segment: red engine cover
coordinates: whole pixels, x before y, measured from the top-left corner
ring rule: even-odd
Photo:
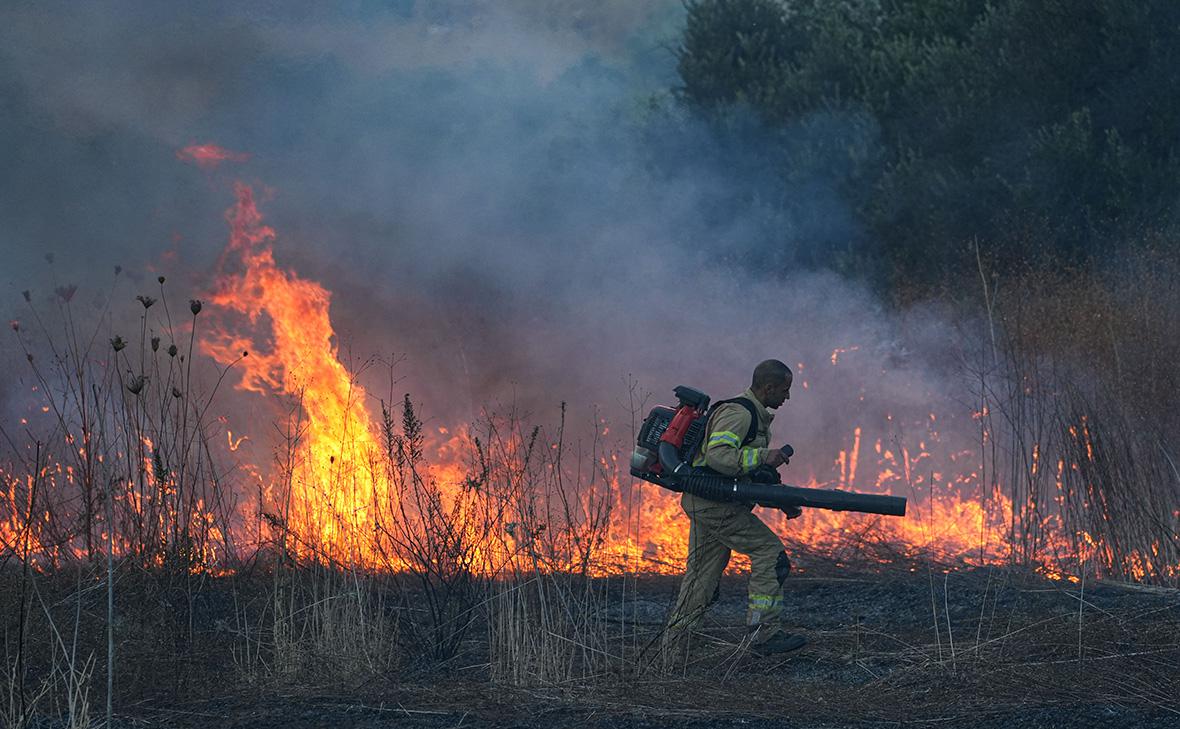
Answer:
[[[667,442],[673,445],[679,450],[683,445],[688,429],[696,419],[702,416],[704,412],[688,405],[682,405],[676,411],[669,425],[661,437],[661,442]]]

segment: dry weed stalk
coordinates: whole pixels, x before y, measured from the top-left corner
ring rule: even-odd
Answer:
[[[1171,460],[1173,434],[1180,429],[1180,342],[1174,335],[1174,324],[1180,316],[1180,293],[1174,285],[1180,263],[1146,253],[1125,263],[1128,270],[1109,278],[1087,272],[1031,273],[1018,280],[984,285],[990,344],[968,359],[967,369],[977,383],[981,429],[981,454],[986,477],[1004,485],[1012,503],[1008,541],[1014,565],[1050,565],[1050,569],[1077,580],[1087,562],[1105,576],[1180,585],[1180,509],[1180,473]]]
[[[25,569],[55,571],[72,562],[106,563],[107,636],[105,676],[108,723],[114,710],[116,624],[114,587],[118,571],[138,569],[155,576],[170,591],[186,595],[173,625],[179,645],[191,640],[191,608],[200,585],[194,574],[210,567],[214,559],[232,560],[231,523],[232,493],[222,487],[209,444],[208,408],[217,386],[201,397],[200,384],[191,367],[196,319],[190,325],[190,348],[184,355],[173,345],[160,352],[161,334],[173,340],[182,328],[172,325],[160,276],[160,298],[139,294],[139,341],[101,335],[112,323],[108,304],[88,331],[78,324],[72,306],[74,287],[59,288],[55,316],[44,316],[26,295],[32,328],[13,326],[48,421],[43,426],[27,425],[25,444],[0,426],[10,462],[23,463],[28,477],[0,473],[9,487],[7,503],[0,503],[0,516],[10,525],[20,522],[21,506],[28,506],[18,530],[20,544],[5,544],[5,562],[16,553]],[[73,653],[60,673],[62,686],[74,687],[84,678],[89,684],[94,662],[73,660]],[[70,688],[66,699],[73,707],[71,715],[89,712],[88,700]],[[23,680],[23,666],[19,666],[17,681]]]
[[[502,534],[507,559],[499,579],[490,585],[488,630],[492,678],[520,685],[561,683],[573,680],[585,681],[608,673],[625,671],[628,667],[610,635],[607,617],[608,580],[593,578],[603,566],[597,561],[610,526],[611,496],[609,476],[603,464],[602,444],[597,433],[585,451],[575,450],[572,465],[567,463],[564,403],[554,441],[536,449],[537,429],[528,434],[527,457],[513,461],[507,455],[521,450],[506,447],[496,438],[490,440],[499,467],[509,464],[519,488],[514,489],[513,519]],[[512,418],[504,428],[490,435],[522,442],[525,434]]]

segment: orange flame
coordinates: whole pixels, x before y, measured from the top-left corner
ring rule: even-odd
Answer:
[[[231,231],[229,244],[218,265],[222,272],[209,302],[244,316],[248,325],[266,330],[260,333],[270,347],[258,346],[253,338],[223,330],[204,340],[203,349],[220,362],[230,363],[249,350],[250,355],[241,361],[241,389],[267,394],[280,393],[297,398],[300,411],[288,432],[293,458],[287,476],[290,480],[286,503],[275,505],[285,526],[307,543],[334,555],[368,556],[356,536],[373,531],[372,503],[389,498],[387,485],[366,468],[371,454],[378,451],[378,439],[365,405],[366,393],[339,360],[329,313],[331,294],[319,284],[278,268],[273,253],[275,231],[263,223],[251,188],[240,183],[235,186],[236,203],[226,215]]]

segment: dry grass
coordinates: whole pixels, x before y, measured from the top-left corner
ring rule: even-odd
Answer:
[[[1144,254],[1113,274],[1034,271],[1010,281],[984,279],[988,319],[982,347],[966,350],[965,361],[976,390],[981,426],[985,486],[1001,485],[1014,503],[1008,538],[1014,564],[1056,562],[1072,575],[1098,572],[1107,576],[1180,586],[1180,472],[1178,464],[1180,419],[1180,340],[1175,334],[1180,315],[1180,262],[1171,256]],[[1065,535],[1068,544],[1052,541],[1050,535]]]

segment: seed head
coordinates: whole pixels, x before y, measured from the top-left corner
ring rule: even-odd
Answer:
[[[55,259],[55,255],[52,252],[44,254],[44,258],[49,264],[53,264]]]
[[[160,342],[160,336],[153,336],[151,339],[151,348],[153,352],[157,352],[159,348]]]
[[[116,276],[120,275],[122,270],[122,266],[120,265],[115,265],[114,268],[114,272]]]
[[[23,290],[22,295],[26,302],[30,302],[31,300],[31,292],[28,290]]]
[[[178,399],[182,396],[182,392],[176,387],[173,387],[171,392],[172,392],[173,397]]]
[[[147,379],[146,376],[138,375],[131,379],[127,385],[127,389],[132,393],[137,395],[142,391]]]
[[[13,331],[19,332],[20,328],[20,324],[18,320],[11,320],[10,325]]]
[[[156,299],[150,296],[142,295],[137,295],[136,298],[143,305],[145,309],[150,308],[156,301]]]
[[[55,292],[64,301],[68,303],[70,302],[77,290],[77,286],[73,284],[56,287]]]
[[[166,279],[165,276],[160,275],[162,276],[158,276],[158,283],[162,285],[163,284],[164,284]]]
[[[116,352],[120,351],[126,347],[126,342],[121,336],[117,335],[109,341]]]
[[[176,344],[171,344],[168,348],[167,352],[170,357],[175,357],[178,351]]]
[[[198,315],[202,308],[202,302],[198,299],[191,299],[190,302],[190,309],[193,315]]]
[[[27,360],[31,363],[34,361],[34,357],[32,353],[27,353],[26,356]]]

